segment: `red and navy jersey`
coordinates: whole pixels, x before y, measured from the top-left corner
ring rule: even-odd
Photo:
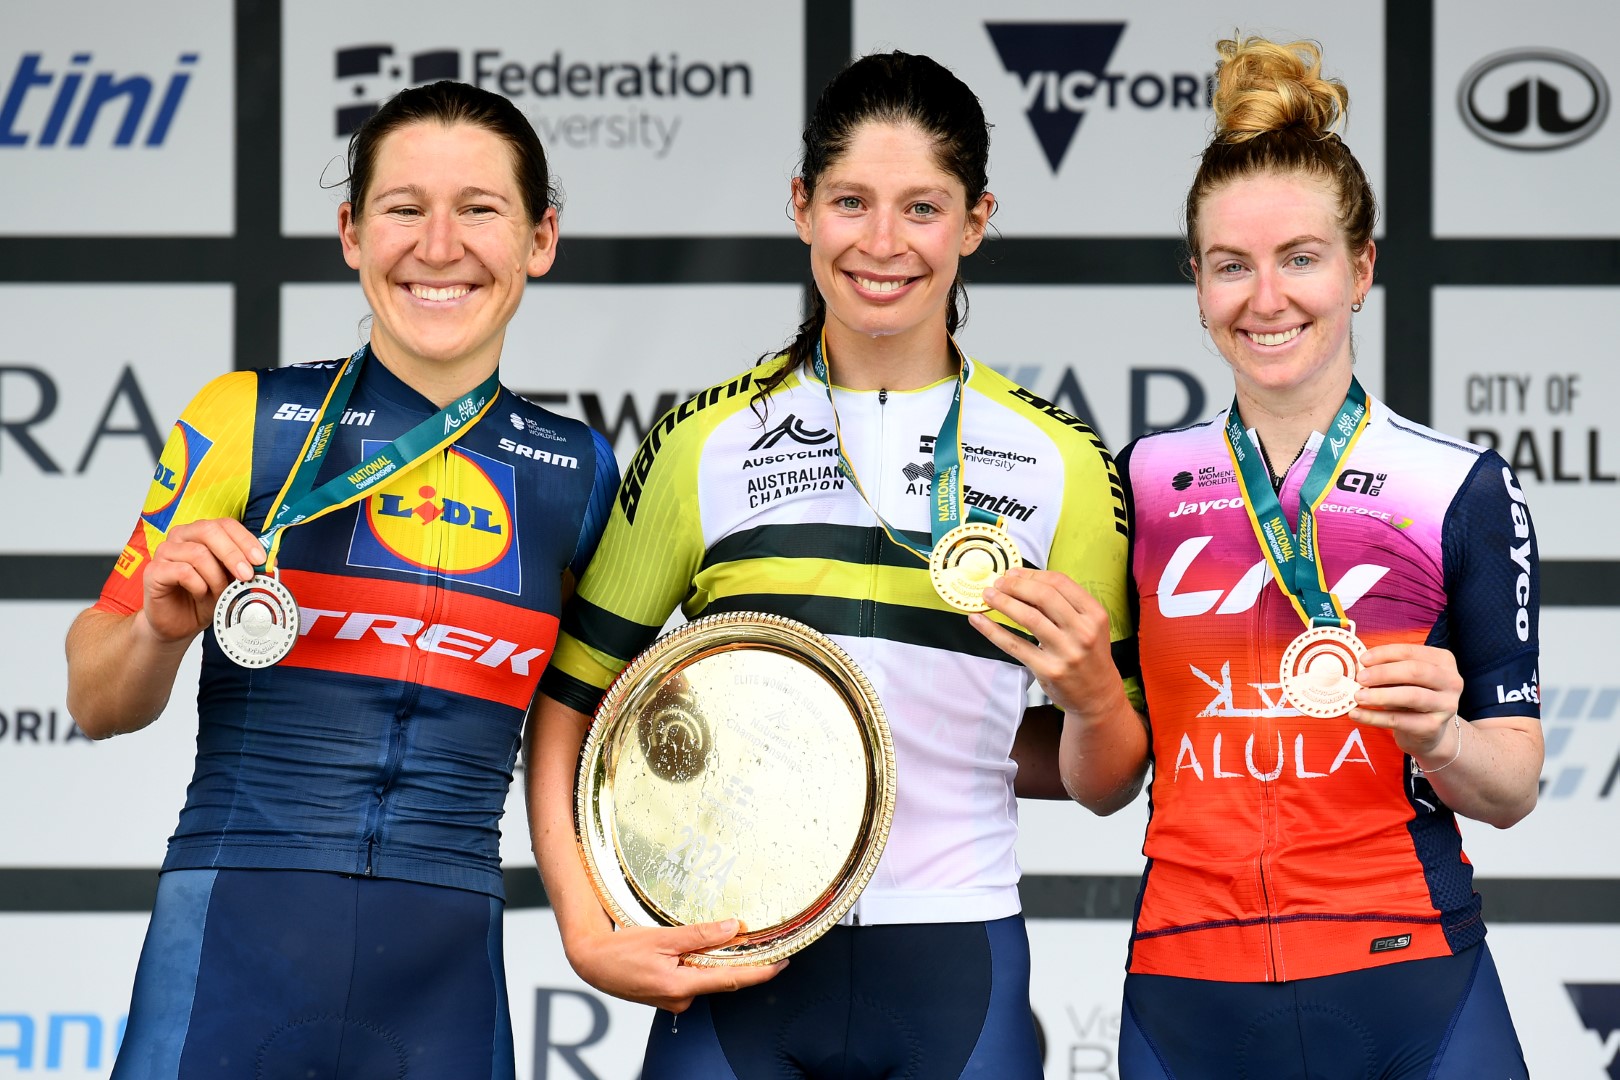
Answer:
[[[235,665],[205,633],[196,767],[163,869],[219,867],[310,869],[374,875],[502,894],[497,831],[528,706],[555,644],[564,572],[581,573],[599,538],[617,483],[617,466],[607,440],[576,420],[560,417],[502,388],[484,418],[452,444],[378,486],[365,499],[284,531],[276,567],[299,606],[300,633],[288,657],[256,671]],[[342,361],[224,375],[207,385],[185,409],[163,451],[142,514],[97,603],[99,609],[128,614],[139,609],[149,555],[173,526],[200,519],[231,516],[258,532],[271,513],[340,366]],[[369,355],[316,477],[322,484],[439,411]]]
[[[1226,445],[1223,415],[1208,423],[1140,438],[1118,458],[1131,512],[1131,571],[1142,673],[1152,728],[1154,767],[1144,875],[1131,945],[1130,971],[1225,981],[1283,981],[1462,951],[1484,937],[1479,902],[1455,817],[1385,729],[1301,715],[1281,695],[1280,664],[1285,648],[1306,627],[1264,562]],[[1465,682],[1458,711],[1466,721],[1501,715],[1539,716],[1537,620],[1539,593],[1535,538],[1522,491],[1502,457],[1408,422],[1373,400],[1366,428],[1315,514],[1326,580],[1367,646],[1406,641],[1448,648]],[[1287,473],[1279,498],[1296,527],[1300,489],[1323,442],[1317,434]]]

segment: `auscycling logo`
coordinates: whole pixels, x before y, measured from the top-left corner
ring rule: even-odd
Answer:
[[[1152,72],[1124,73],[1111,70],[1109,65],[1128,24],[1120,22],[1005,23],[988,21],[985,26],[1005,70],[1019,80],[1025,113],[1054,175],[1058,172],[1081,121],[1092,110],[1208,109],[1212,90],[1210,75],[1185,72],[1156,73]]]
[[[443,79],[460,79],[510,98],[530,118],[545,145],[563,144],[578,149],[645,149],[660,159],[670,153],[685,117],[673,110],[689,102],[752,98],[755,78],[750,63],[736,60],[693,59],[671,51],[605,59],[595,55],[582,56],[557,48],[515,55],[498,48],[474,47],[464,51],[435,47],[400,58],[392,44],[346,46],[336,51],[336,79],[347,84],[339,93],[353,99],[337,108],[337,136],[346,138],[390,95],[405,87]]]

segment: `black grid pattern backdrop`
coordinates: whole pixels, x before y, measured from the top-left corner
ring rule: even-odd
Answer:
[[[260,209],[281,205],[282,10],[279,0],[235,0],[236,131],[268,134],[235,140],[235,235],[222,238],[37,237],[4,239],[0,283],[203,283],[232,286],[236,368],[262,368],[279,363],[282,284],[353,281],[333,239],[284,237],[278,217]],[[1384,397],[1394,409],[1422,423],[1430,420],[1434,290],[1443,286],[1620,285],[1620,239],[1438,239],[1433,234],[1433,184],[1435,10],[1433,0],[1385,0],[1387,161],[1378,274],[1386,305]],[[566,239],[547,281],[571,284],[805,284],[807,273],[802,244],[787,237],[590,237]],[[989,284],[1182,285],[1180,237],[995,238],[970,269],[971,281]],[[143,870],[0,870],[0,910],[140,910],[149,906],[156,875]],[[1610,923],[1620,916],[1620,880],[1559,880],[1485,879],[1479,883],[1494,921]],[[0,600],[93,600],[115,555],[0,554]],[[1134,877],[1032,875],[1023,883],[1027,914],[1039,918],[1128,918],[1135,895]],[[853,53],[853,9],[848,0],[805,0],[805,107]],[[1620,607],[1620,562],[1550,560],[1543,562],[1543,605],[1549,607]],[[536,874],[509,870],[508,892],[514,907],[544,904]]]

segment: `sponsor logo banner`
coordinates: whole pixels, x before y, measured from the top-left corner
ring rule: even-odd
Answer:
[[[0,173],[6,177],[7,198],[0,200],[0,233],[19,235],[228,235],[233,231],[234,123],[234,47],[231,8],[208,0],[177,0],[164,6],[162,19],[137,6],[65,0],[48,5],[12,4],[0,11]]]
[[[229,370],[231,353],[231,290],[225,286],[0,286],[0,326],[5,326],[6,347],[0,357],[0,486],[13,504],[53,508],[48,520],[26,529],[19,520],[0,533],[0,549],[9,552],[112,553],[128,538],[138,512],[162,519],[173,505],[141,502],[153,479],[179,485],[205,448],[203,442],[165,445],[175,417],[206,380]]]
[[[1620,88],[1620,7],[1558,0],[1537,7],[1533,35],[1522,32],[1522,9],[1504,0],[1437,0],[1434,9],[1434,230],[1441,237],[1583,237],[1620,235],[1620,205],[1612,197],[1610,180],[1620,168],[1620,125],[1614,115],[1614,95]]]
[[[1446,433],[1495,449],[1511,464],[1526,500],[1543,559],[1620,558],[1620,430],[1614,403],[1620,400],[1620,377],[1610,356],[1589,343],[1604,333],[1620,300],[1620,288],[1439,288],[1434,297],[1433,425]]]
[[[1216,66],[1215,42],[1235,29],[1193,0],[1145,6],[1111,0],[973,0],[920,20],[906,5],[860,0],[854,6],[855,52],[897,47],[930,55],[953,70],[978,95],[994,128],[991,187],[998,197],[997,230],[1006,235],[1174,236],[1181,231],[1180,209],[1210,131],[1210,81]],[[1346,138],[1379,191],[1384,173],[1384,31],[1382,11],[1314,9],[1302,24],[1298,5],[1282,0],[1258,0],[1244,9],[1245,26],[1265,29],[1280,40],[1307,38],[1326,43],[1326,74],[1345,80],[1355,101]]]
[[[779,0],[737,6],[709,0],[669,7],[617,0],[567,8],[508,0],[480,9],[481,19],[448,23],[430,0],[398,0],[382,25],[372,11],[304,0],[284,4],[283,230],[290,235],[331,235],[340,188],[322,191],[322,183],[341,179],[347,138],[379,104],[404,87],[446,78],[467,82],[506,96],[528,117],[544,144],[553,174],[567,191],[564,235],[786,234],[782,206],[803,120],[803,18],[799,5]],[[715,198],[717,176],[723,173],[726,196]]]

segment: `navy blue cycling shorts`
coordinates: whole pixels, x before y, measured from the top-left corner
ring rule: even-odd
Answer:
[[[1494,963],[1484,943],[1452,956],[1420,959],[1335,975],[1277,983],[1233,983],[1135,974],[1127,975],[1119,1057],[1120,1080],[1201,1080],[1205,1078],[1284,1080],[1526,1080],[1527,1070]]]
[[[112,1075],[115,1080],[160,1080],[241,1077],[257,1080],[334,1080],[360,1077],[513,1079],[515,1068],[502,954],[502,902],[486,894],[422,884],[303,870],[173,870],[163,874],[136,976],[127,1030]]]
[[[993,1080],[1041,1080],[1042,1067],[1029,995],[1029,944],[1021,915],[986,923],[914,924],[837,927],[791,959],[787,969],[769,982],[735,992],[703,996],[678,1017],[661,1010],[655,1014],[640,1080],[949,1080],[963,1076]]]

